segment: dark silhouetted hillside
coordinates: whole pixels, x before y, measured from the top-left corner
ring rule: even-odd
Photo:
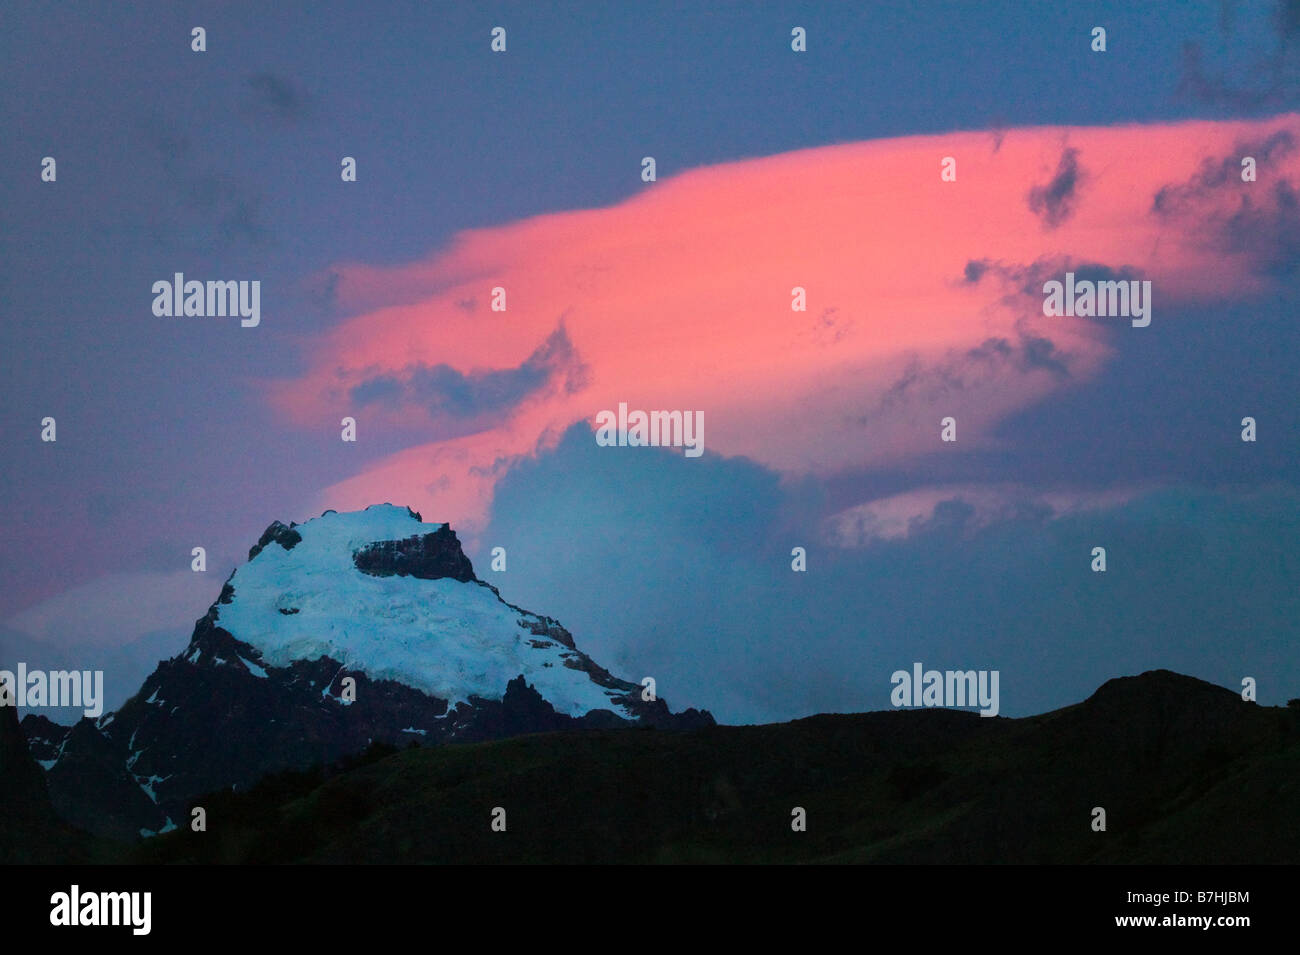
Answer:
[[[782,724],[673,731],[633,729],[548,733],[493,742],[373,752],[370,759],[328,775],[318,770],[272,777],[252,792],[208,797],[208,832],[180,831],[149,840],[139,850],[140,861],[263,862],[859,862],[892,863],[1295,863],[1300,857],[1300,712],[1245,703],[1231,691],[1163,670],[1111,681],[1080,704],[1035,717],[1014,720],[939,709],[819,716]],[[490,831],[491,811],[499,805],[507,812],[507,832]],[[1091,831],[1092,808],[1106,809],[1107,832]],[[791,831],[791,810],[807,810],[807,832]]]
[[[16,707],[0,705],[0,864],[34,864],[79,863],[94,861],[97,855],[109,851],[110,846],[65,824],[56,814],[48,793],[44,774],[29,752],[27,741],[18,721]]]

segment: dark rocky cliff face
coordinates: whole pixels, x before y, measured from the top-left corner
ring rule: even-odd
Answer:
[[[260,537],[256,545],[250,548],[248,559],[252,560],[267,546],[271,543],[278,543],[286,550],[291,550],[297,543],[301,542],[301,535],[293,529],[296,525],[292,523],[287,526],[277,520],[272,522]]]
[[[470,561],[463,553],[455,532],[446,524],[438,530],[428,534],[412,536],[403,540],[375,542],[354,553],[353,560],[359,570],[375,576],[411,576],[422,579],[450,578],[463,582],[476,580]]]
[[[0,706],[0,807],[0,812],[7,816],[12,813],[27,816],[38,816],[52,813],[43,773],[31,755],[17,717],[17,708],[12,706]]]
[[[85,840],[59,820],[49,795],[44,774],[29,752],[25,737],[18,720],[16,706],[0,706],[0,864],[43,864],[84,861]]]

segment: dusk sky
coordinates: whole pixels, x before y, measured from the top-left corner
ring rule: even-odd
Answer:
[[[1108,678],[1164,667],[1234,688],[1253,676],[1262,704],[1300,695],[1300,4],[1160,3],[749,4],[320,4],[14,5],[0,30],[0,347],[5,364],[0,432],[0,659],[107,669],[110,707],[132,694],[159,658],[174,655],[266,525],[389,501],[453,525],[479,573],[510,602],[559,619],[592,658],[631,680],[650,674],[672,707],[703,706],[727,723],[889,707],[890,673],[913,666],[1001,671],[1002,715],[1020,716],[1079,701]],[[618,406],[702,411],[705,449],[598,447],[595,416]],[[261,280],[261,319],[154,315],[152,285],[180,272],[195,280]],[[1043,282],[1077,277],[1151,281],[1150,319],[1043,315]],[[207,573],[190,571],[192,547],[207,548]],[[494,546],[507,548],[508,571],[488,570]],[[357,442],[339,440],[343,416],[357,419]],[[341,181],[343,156],[356,157],[357,182]],[[506,52],[489,49],[494,26],[507,29]],[[1089,568],[1095,546],[1107,548],[1106,573]],[[191,51],[192,27],[206,28],[207,51]],[[807,29],[807,52],[791,50],[792,28]],[[57,442],[40,440],[45,416],[57,419]],[[807,572],[791,570],[793,547],[807,549]],[[807,311],[792,311],[792,288],[806,288]],[[57,159],[57,181],[40,179],[45,156]],[[957,441],[939,439],[946,416],[956,418]],[[1242,441],[1242,418],[1256,419],[1257,440]]]

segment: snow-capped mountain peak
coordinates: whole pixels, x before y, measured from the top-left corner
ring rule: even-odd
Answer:
[[[493,589],[477,580],[452,531],[444,524],[425,524],[409,509],[380,504],[359,512],[330,513],[287,529],[285,544],[273,539],[232,576],[217,611],[216,624],[260,652],[263,665],[284,667],[295,661],[328,657],[375,680],[394,680],[455,704],[477,698],[501,700],[510,680],[522,674],[558,712],[575,717],[595,709],[608,709],[629,720],[635,715],[620,701],[629,689],[621,680],[604,686],[595,681],[571,643],[546,634],[555,622],[506,604]]]
[[[338,760],[377,742],[399,745],[488,740],[525,733],[639,725],[685,728],[713,725],[708,711],[672,714],[663,699],[642,699],[640,685],[615,677],[586,656],[560,622],[504,602],[494,587],[478,579],[450,526],[429,523],[407,508],[378,505],[353,513],[328,512],[301,525],[272,522],[196,627],[184,652],[160,664],[122,708],[95,721],[88,718],[67,729],[29,716],[22,727],[46,772],[52,798],[64,818],[102,835],[125,839],[166,830],[187,816],[190,799],[222,789],[250,785],[268,773]]]

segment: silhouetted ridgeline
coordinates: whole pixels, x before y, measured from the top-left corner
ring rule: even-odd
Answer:
[[[149,862],[865,862],[888,863],[1295,863],[1300,855],[1300,711],[1245,703],[1231,691],[1165,670],[1110,681],[1082,703],[1028,719],[990,719],[957,710],[906,710],[814,717],[783,724],[674,731],[634,729],[550,733],[485,743],[371,752],[369,760],[332,774],[317,771],[274,777],[251,792],[209,798],[207,833],[179,831],[142,842],[131,858]],[[791,813],[796,805],[807,811],[807,832],[792,832]],[[1106,808],[1107,832],[1092,831],[1092,809]],[[490,829],[493,807],[506,809],[506,832]]]

